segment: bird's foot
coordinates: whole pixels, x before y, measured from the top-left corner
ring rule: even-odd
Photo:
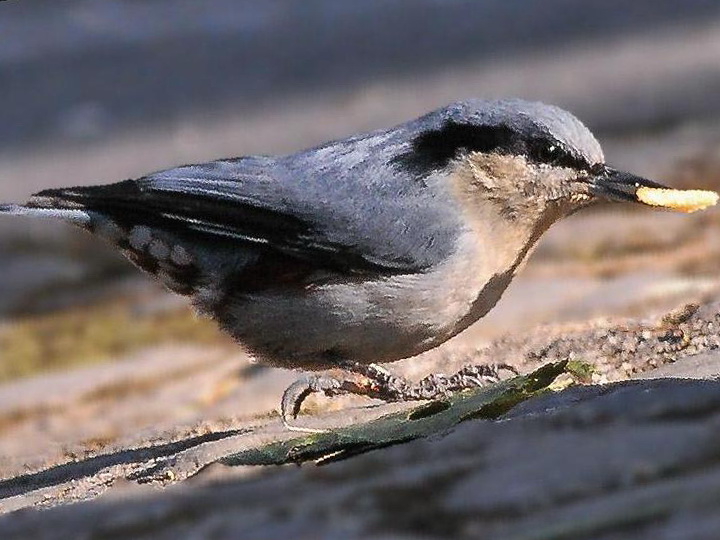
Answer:
[[[444,398],[453,392],[488,385],[501,381],[501,371],[508,371],[517,376],[518,372],[514,367],[507,364],[484,364],[467,366],[452,375],[438,374],[431,374],[414,384],[409,383],[406,379],[392,374],[383,368],[374,364],[365,364],[346,363],[341,367],[370,379],[372,384],[368,387],[364,387],[363,395],[390,402],[397,401],[412,401]]]
[[[365,365],[347,362],[338,367],[356,374],[362,375],[366,381],[362,383],[349,379],[340,379],[324,375],[309,375],[300,379],[287,388],[283,395],[281,403],[281,415],[283,423],[287,428],[295,431],[312,432],[320,432],[325,431],[295,426],[290,423],[297,418],[302,404],[312,393],[321,393],[329,397],[344,394],[354,394],[382,400],[388,402],[401,401],[411,399],[406,397],[409,384],[405,379],[393,375],[385,369],[375,365]]]
[[[324,375],[309,375],[298,380],[286,389],[281,400],[281,415],[282,421],[286,428],[294,431],[311,432],[321,432],[326,431],[300,427],[292,425],[291,421],[297,418],[301,405],[310,394],[321,393],[329,397],[349,393],[366,395],[363,386],[352,380],[338,379]]]
[[[302,404],[307,397],[314,393],[322,393],[329,397],[344,394],[355,394],[390,402],[442,399],[454,392],[469,388],[475,388],[495,383],[501,380],[500,372],[504,370],[518,375],[516,368],[506,364],[487,364],[466,366],[453,375],[431,374],[413,385],[402,377],[397,376],[374,364],[343,363],[340,367],[346,370],[364,377],[369,383],[364,384],[348,379],[339,379],[324,375],[310,375],[295,382],[284,392],[281,404],[282,421],[287,428],[297,431],[312,432],[325,431],[293,426],[290,421],[296,419]]]
[[[410,387],[408,391],[408,399],[422,400],[443,398],[454,392],[470,388],[475,388],[497,383],[502,379],[501,372],[508,371],[515,375],[519,374],[516,368],[507,364],[481,364],[466,366],[452,375],[438,374],[429,375]]]

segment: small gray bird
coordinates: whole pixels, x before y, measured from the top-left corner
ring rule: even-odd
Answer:
[[[321,375],[306,376],[287,389],[282,401],[283,421],[296,416],[305,397],[314,391],[332,395],[351,392],[388,400],[423,399],[497,378],[498,366],[474,366],[451,376],[433,375],[413,385],[373,364],[408,358],[442,344],[485,315],[494,306],[544,232],[557,220],[599,201],[636,201],[638,187],[663,187],[656,183],[606,166],[600,144],[578,119],[558,107],[518,100],[487,101],[475,100],[455,103],[397,127],[356,136],[283,157],[252,156],[184,166],[109,185],[45,190],[33,196],[25,205],[0,205],[0,213],[57,218],[79,226],[111,242],[131,261],[173,291],[190,297],[198,311],[215,319],[221,328],[247,347],[260,361],[274,366],[315,370],[338,368],[363,376],[341,380]]]

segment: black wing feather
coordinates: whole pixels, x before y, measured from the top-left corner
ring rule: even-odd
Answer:
[[[243,193],[242,183],[235,179],[211,179],[168,175],[168,170],[156,177],[152,175],[135,180],[128,180],[108,185],[54,189],[46,190],[36,194],[28,205],[81,208],[104,214],[127,228],[137,225],[151,226],[188,238],[188,233],[199,235],[205,240],[219,238],[257,247],[297,258],[316,266],[355,274],[378,273],[387,274],[407,272],[409,268],[382,261],[369,260],[349,246],[326,241],[312,224],[290,213],[262,206],[262,201],[258,201]],[[191,166],[197,173],[197,166]]]

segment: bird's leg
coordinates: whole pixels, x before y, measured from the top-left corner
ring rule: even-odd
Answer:
[[[283,395],[281,405],[281,414],[283,422],[289,429],[312,432],[317,430],[292,426],[290,421],[296,418],[305,399],[313,393],[322,393],[329,397],[344,394],[356,394],[389,402],[427,400],[447,397],[450,393],[468,388],[479,387],[500,381],[500,371],[505,370],[518,374],[517,370],[508,364],[491,364],[467,366],[452,375],[431,374],[413,385],[402,377],[394,375],[388,371],[374,364],[361,364],[353,362],[343,362],[338,367],[362,376],[370,381],[368,385],[349,379],[339,379],[324,375],[309,375],[300,379],[287,388]]]
[[[363,364],[352,362],[345,362],[340,365],[344,369],[363,376],[371,381],[371,385],[369,386],[365,395],[388,402],[401,401],[408,400],[407,394],[412,385],[405,378],[394,375],[387,370],[375,364]]]

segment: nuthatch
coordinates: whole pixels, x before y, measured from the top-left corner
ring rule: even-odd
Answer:
[[[338,367],[364,376],[365,383],[312,374],[287,389],[282,402],[283,420],[296,415],[303,399],[315,390],[330,395],[352,392],[388,400],[423,399],[497,377],[497,365],[468,368],[451,377],[433,375],[413,385],[373,364],[408,358],[442,344],[485,315],[494,306],[545,231],[558,219],[600,201],[638,201],[638,188],[661,188],[659,184],[606,166],[600,144],[578,119],[558,107],[518,100],[470,101],[456,103],[394,128],[355,136],[283,157],[253,156],[184,166],[109,185],[45,190],[33,196],[26,205],[0,205],[0,213],[58,218],[84,228],[112,243],[133,263],[176,293],[189,296],[198,311],[215,319],[221,328],[247,347],[260,361],[278,367],[317,370]]]

